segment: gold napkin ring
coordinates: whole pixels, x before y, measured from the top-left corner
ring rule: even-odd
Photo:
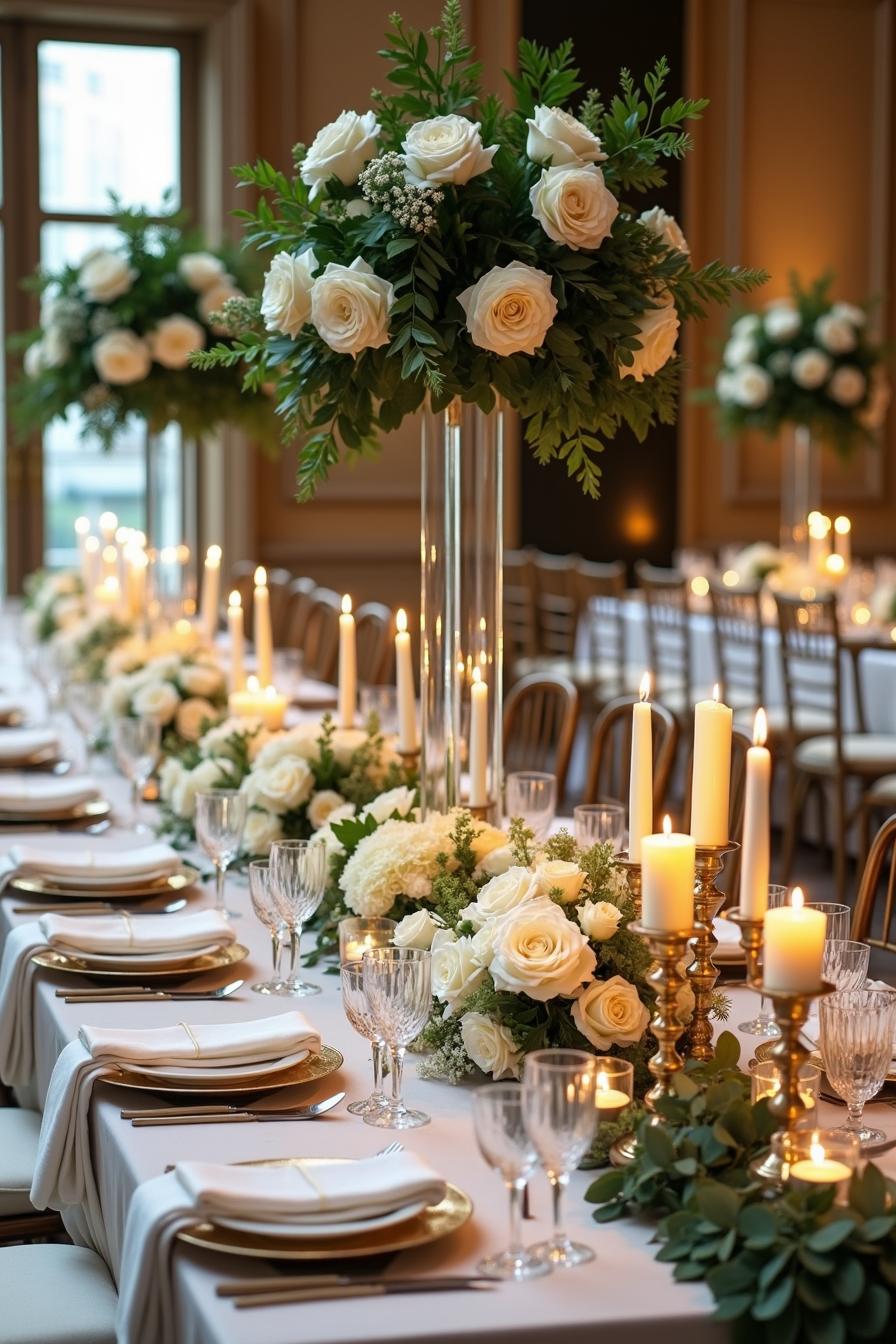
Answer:
[[[201,1054],[200,1047],[190,1027],[185,1022],[181,1021],[178,1025],[184,1029],[194,1049],[195,1057],[199,1058]]]

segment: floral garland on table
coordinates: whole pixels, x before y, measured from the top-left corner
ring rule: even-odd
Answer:
[[[24,582],[24,596],[23,603],[25,630],[36,642],[45,643],[60,631],[83,620],[86,610],[83,583],[80,575],[75,571],[54,572],[46,570],[38,570],[27,576]]]
[[[97,682],[103,679],[108,656],[114,649],[134,636],[134,623],[104,612],[85,616],[79,620],[58,630],[52,638],[52,646],[60,664],[72,680]]]
[[[772,302],[762,314],[747,313],[733,321],[723,353],[723,362],[715,380],[715,396],[723,431],[730,434],[753,428],[777,434],[784,423],[807,425],[830,442],[839,453],[847,455],[857,443],[872,440],[884,421],[892,390],[883,368],[883,348],[868,332],[868,311],[849,303],[830,301],[832,275],[826,275],[804,290],[796,276],[791,277],[791,297]]]
[[[587,494],[597,497],[600,474],[596,456],[625,423],[642,441],[652,424],[675,420],[680,368],[676,347],[681,320],[705,316],[705,305],[764,282],[765,273],[713,262],[694,270],[686,240],[674,219],[656,205],[640,212],[632,196],[656,190],[665,180],[664,159],[682,158],[692,145],[685,124],[703,114],[705,100],[668,99],[666,59],[645,76],[643,92],[626,69],[620,73],[620,92],[604,104],[594,89],[583,96],[569,41],[550,51],[524,39],[519,46],[519,74],[509,76],[513,105],[482,95],[481,68],[464,36],[459,0],[447,0],[439,28],[416,33],[394,14],[383,52],[396,93],[372,92],[372,111],[346,111],[294,151],[296,175],[290,178],[263,161],[237,169],[240,183],[262,193],[257,209],[242,211],[248,243],[276,250],[260,301],[229,304],[236,339],[194,356],[196,366],[215,370],[247,363],[247,386],[257,390],[272,382],[289,435],[302,438],[298,473],[299,497],[309,498],[340,456],[370,452],[429,396],[436,411],[458,396],[489,411],[499,396],[522,415],[525,439],[540,464],[558,458]]]
[[[189,743],[195,743],[224,716],[227,703],[227,693],[224,675],[213,654],[198,652],[194,656],[171,653],[151,658],[135,670],[112,677],[107,683],[103,698],[102,711],[107,721],[119,717],[147,717],[156,719],[162,727],[162,756],[178,755]],[[115,650],[106,661],[107,669],[121,650]]]

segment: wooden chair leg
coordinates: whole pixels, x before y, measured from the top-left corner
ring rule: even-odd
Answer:
[[[792,871],[798,823],[801,818],[809,784],[809,777],[797,773],[792,767],[788,767],[788,805],[787,820],[781,854],[781,880],[783,884],[789,885]]]

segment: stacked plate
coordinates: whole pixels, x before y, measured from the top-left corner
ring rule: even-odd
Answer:
[[[27,828],[37,826],[76,824],[99,820],[109,815],[112,809],[110,803],[102,797],[95,781],[89,776],[62,777],[51,774],[22,774],[11,772],[0,772],[0,825]]]
[[[131,915],[124,911],[106,915],[69,917],[64,914],[46,914],[38,922],[48,950],[35,954],[35,962],[48,968],[93,976],[112,976],[127,982],[186,977],[232,965],[246,957],[249,950],[236,942],[232,927],[226,917],[213,910],[201,909],[194,912],[176,915]]]
[[[60,763],[60,750],[58,736],[52,728],[1,727],[0,732],[0,770],[44,769]]]
[[[84,899],[92,895],[106,901],[125,902],[185,892],[200,879],[199,871],[187,864],[168,844],[154,844],[127,851],[95,852],[85,846],[77,849],[28,844],[14,846],[10,852],[11,875],[8,882],[20,892],[47,900]]]
[[[0,728],[20,727],[24,720],[24,713],[20,704],[10,696],[0,691]]]

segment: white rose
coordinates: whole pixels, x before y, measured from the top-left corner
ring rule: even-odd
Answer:
[[[775,303],[769,307],[764,315],[763,322],[766,333],[772,339],[778,341],[785,341],[790,339],[798,333],[801,323],[799,311],[788,301],[784,300]]]
[[[317,742],[320,732],[319,724],[308,723],[286,732],[280,733],[267,741],[257,755],[256,764],[258,768],[267,768],[290,756],[299,756],[306,760],[316,759],[319,753]]]
[[[457,935],[452,929],[445,927],[438,927],[434,933],[431,946],[431,950],[434,952],[443,946],[457,942]]]
[[[389,313],[394,301],[394,291],[391,283],[375,275],[369,264],[358,256],[348,267],[331,262],[315,281],[311,291],[311,321],[321,337],[331,348],[341,353],[356,355],[365,348],[378,348],[388,342]]]
[[[714,383],[716,395],[721,402],[726,403],[734,400],[734,391],[733,387],[734,375],[730,370],[722,369],[716,376]]]
[[[731,328],[731,336],[755,336],[759,332],[761,325],[761,320],[758,314],[752,313],[747,313],[742,315],[733,322]]]
[[[186,253],[179,259],[177,270],[182,280],[192,289],[197,292],[202,292],[221,282],[225,275],[224,263],[219,257],[207,252]]]
[[[835,354],[843,354],[852,351],[858,342],[854,326],[849,320],[830,312],[817,319],[814,328],[816,338],[824,349]]]
[[[539,163],[549,162],[554,166],[603,161],[607,156],[603,153],[600,140],[580,121],[562,108],[554,108],[541,105],[535,107],[532,118],[527,119],[528,132],[526,150],[528,158]]]
[[[478,926],[502,917],[526,902],[535,900],[540,894],[537,876],[523,866],[512,866],[502,874],[494,877],[480,889],[475,903],[467,907],[463,914]]]
[[[403,819],[411,813],[415,805],[415,791],[404,786],[400,786],[381,794],[363,807],[360,814],[362,818],[372,814],[380,824],[396,814]]]
[[[163,761],[159,769],[159,782],[160,796],[163,801],[170,801],[177,786],[183,779],[185,772],[184,768],[180,761],[174,756],[168,756]]]
[[[632,352],[635,361],[631,366],[619,366],[620,377],[632,376],[638,382],[643,382],[645,376],[651,376],[666,364],[674,353],[680,324],[672,294],[667,291],[655,300],[659,306],[646,310],[635,320],[638,327],[637,337],[641,348]]]
[[[490,877],[497,877],[507,872],[515,863],[515,857],[513,851],[509,845],[503,845],[492,850],[481,859],[478,866],[482,873]]]
[[[579,895],[585,880],[585,874],[575,863],[561,860],[546,860],[536,864],[535,874],[540,894],[547,895],[554,889],[560,889],[562,901],[566,904],[574,902]]]
[[[216,665],[205,663],[185,664],[179,672],[179,681],[183,688],[188,694],[208,697],[221,691],[223,687],[223,679],[221,671]]]
[[[892,393],[890,382],[883,370],[880,366],[876,366],[870,373],[870,387],[867,405],[863,407],[858,416],[859,421],[867,430],[874,430],[879,429],[885,420]]]
[[[244,853],[250,856],[267,856],[272,843],[283,838],[283,830],[280,816],[264,809],[252,808],[247,813],[242,838],[242,848]]]
[[[314,793],[310,798],[307,811],[308,820],[314,830],[318,830],[326,824],[334,812],[345,804],[345,798],[335,790],[325,789]]]
[[[43,339],[34,340],[26,349],[23,358],[23,366],[26,376],[33,379],[39,377],[48,366],[45,359],[45,348]]]
[[[182,701],[177,710],[175,717],[175,727],[178,734],[186,740],[193,742],[198,741],[204,725],[209,722],[213,722],[218,716],[218,712],[212,704],[207,699],[200,697],[191,697]]]
[[[685,236],[675,217],[659,206],[655,206],[639,215],[639,222],[670,248],[688,255],[690,250]]]
[[[483,147],[480,135],[480,125],[458,114],[450,114],[417,122],[409,128],[403,144],[407,172],[410,180],[419,184],[424,182],[464,184],[474,177],[488,171],[498,146]]]
[[[461,1036],[465,1051],[475,1065],[496,1080],[509,1077],[516,1079],[520,1073],[521,1052],[516,1049],[512,1037],[506,1028],[481,1013],[469,1012],[461,1018]]]
[[[487,974],[485,969],[476,958],[470,938],[460,938],[453,942],[446,942],[433,949],[432,956],[432,994],[452,1012],[482,984]]]
[[[88,256],[83,262],[79,271],[78,282],[86,298],[92,302],[101,303],[108,303],[128,292],[139,273],[128,264],[126,259],[114,253],[103,250],[98,250]]]
[[[595,981],[588,985],[572,1006],[572,1016],[576,1026],[591,1044],[600,1050],[637,1043],[642,1037],[649,1023],[649,1014],[633,985],[617,974],[606,981]]]
[[[797,385],[807,390],[813,390],[821,386],[828,378],[831,368],[831,361],[826,354],[814,347],[809,347],[794,356],[791,367],[791,376]]]
[[[764,405],[771,393],[773,384],[770,374],[763,368],[756,364],[749,363],[743,365],[731,374],[731,398],[737,404],[745,408],[754,409]]]
[[[109,384],[122,385],[134,383],[146,378],[150,371],[152,361],[148,346],[134,332],[124,328],[114,328],[96,340],[92,348],[92,360],[100,378]]]
[[[776,377],[785,377],[790,374],[793,357],[790,351],[786,350],[779,350],[772,353],[767,360],[767,365],[768,371]]]
[[[840,405],[848,407],[855,406],[861,402],[865,395],[866,387],[866,380],[864,374],[855,366],[843,365],[835,370],[830,379],[827,390],[828,395]]]
[[[595,165],[580,166],[568,165],[544,169],[539,180],[530,190],[530,201],[533,215],[550,239],[574,249],[596,250],[610,234],[619,209],[617,200],[605,185],[602,170]]]
[[[167,725],[174,717],[181,702],[177,690],[168,682],[149,682],[139,688],[133,696],[132,705],[135,716],[157,719],[161,725]]]
[[[862,327],[867,322],[867,315],[864,310],[855,305],[845,302],[836,302],[831,306],[830,315],[850,323],[855,327]]]
[[[265,276],[260,309],[267,331],[283,333],[294,340],[309,318],[311,310],[311,290],[317,262],[312,250],[308,249],[296,257],[285,251],[275,255]]]
[[[580,926],[588,938],[595,942],[602,942],[611,939],[617,931],[622,915],[621,909],[609,902],[587,900],[576,908]]]
[[[201,761],[192,771],[185,771],[172,790],[171,807],[178,816],[188,819],[194,817],[196,794],[222,786],[225,782],[225,777],[218,762],[214,760]]]
[[[182,369],[188,367],[190,354],[194,351],[204,349],[206,341],[205,331],[201,325],[185,315],[175,314],[158,322],[147,338],[152,356],[157,362],[169,369]]]
[[[410,947],[422,950],[429,950],[438,926],[428,910],[420,909],[400,920],[393,934],[393,944],[398,947]]]
[[[755,362],[758,354],[758,343],[750,336],[738,336],[730,338],[724,349],[724,364],[730,368],[736,369],[740,365]]]
[[[252,804],[262,806],[274,812],[282,813],[297,807],[307,800],[313,788],[314,777],[308,765],[301,757],[286,757],[275,765],[265,769],[256,768],[243,782],[242,789],[248,796]]]
[[[337,728],[332,735],[331,748],[338,764],[348,768],[354,755],[367,741],[367,734],[362,728]]]
[[[365,163],[377,154],[376,140],[380,127],[372,110],[360,115],[353,111],[343,111],[336,120],[321,128],[310,145],[300,166],[301,180],[310,187],[312,200],[320,193],[329,179],[335,176],[345,185],[352,185],[356,183]]]
[[[477,861],[480,865],[487,855],[496,849],[507,845],[507,833],[488,823],[477,823],[477,827],[471,843],[472,849]]]
[[[221,280],[201,293],[197,306],[200,316],[205,323],[209,325],[215,334],[226,334],[228,329],[224,324],[211,322],[211,315],[222,310],[229,299],[245,297],[243,291],[236,286],[231,277],[225,275]]]
[[[103,691],[102,708],[101,712],[104,718],[109,719],[126,715],[129,711],[131,698],[134,689],[131,679],[127,677],[118,677],[110,682]]]
[[[45,331],[42,340],[42,363],[44,368],[57,368],[63,365],[70,357],[71,349],[68,339],[60,328],[54,326]]]
[[[551,291],[551,278],[547,273],[515,260],[505,267],[494,267],[457,297],[466,317],[466,326],[475,345],[503,356],[522,351],[532,355],[541,346],[557,312],[557,302]]]
[[[497,989],[515,993],[524,993],[535,1000],[546,1001],[560,995],[570,995],[594,974],[597,958],[579,927],[568,919],[561,908],[549,900],[542,898],[524,904],[503,918],[496,935],[490,971]]]

